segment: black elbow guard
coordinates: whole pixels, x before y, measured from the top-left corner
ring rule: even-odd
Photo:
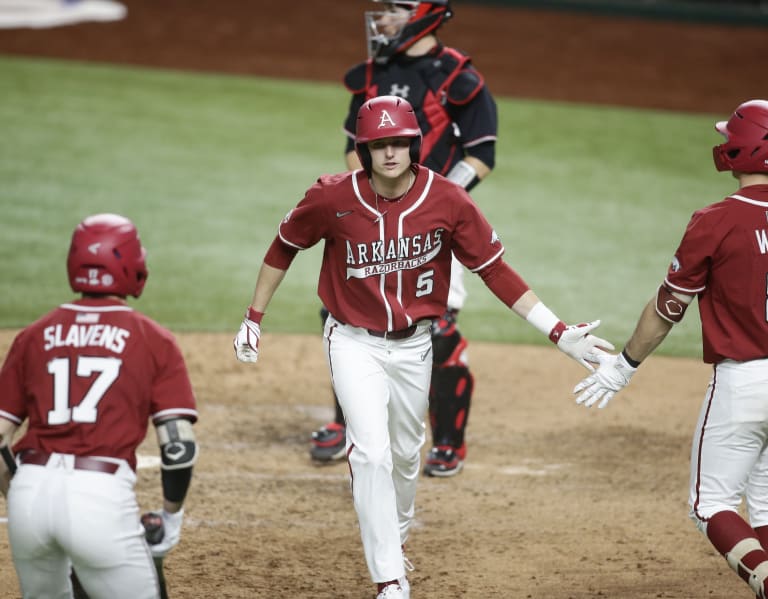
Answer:
[[[190,484],[192,475],[192,468],[197,458],[198,449],[191,421],[181,418],[164,420],[156,425],[156,431],[161,454],[161,475],[164,499],[173,502],[183,502]]]
[[[191,467],[196,462],[198,449],[191,421],[181,418],[176,418],[163,421],[156,425],[156,431],[161,453],[162,470],[171,470]]]

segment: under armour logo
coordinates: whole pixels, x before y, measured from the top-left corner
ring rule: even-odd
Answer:
[[[93,254],[97,256],[101,243],[99,242],[91,244],[88,247],[88,251]]]
[[[407,99],[409,95],[410,87],[409,85],[405,85],[400,87],[396,84],[392,84],[391,86],[389,95],[399,96],[405,99]]]
[[[380,129],[388,126],[395,127],[396,125],[386,110],[382,110],[381,115],[380,121],[378,127]]]

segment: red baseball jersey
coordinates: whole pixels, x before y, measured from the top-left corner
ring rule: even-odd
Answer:
[[[135,468],[135,451],[146,435],[149,420],[177,415],[195,421],[197,417],[196,402],[182,355],[171,333],[146,316],[117,300],[88,298],[60,306],[20,332],[15,339],[0,372],[0,416],[18,425],[28,418],[28,430],[13,448],[17,452],[28,449],[88,456],[124,458]]]
[[[450,280],[451,250],[470,271],[478,272],[502,256],[504,248],[493,229],[464,189],[423,166],[414,165],[415,180],[410,190],[398,201],[388,201],[374,193],[363,170],[321,177],[280,224],[279,235],[283,242],[300,250],[308,248],[325,239],[325,244],[318,289],[323,305],[338,319],[350,325],[381,331],[391,331],[406,328],[419,320],[436,318],[445,312]]]
[[[768,185],[756,185],[743,188],[722,201],[694,212],[668,271],[666,282],[670,288],[691,295],[697,295],[702,326],[703,358],[706,363],[716,363],[725,359],[744,361],[768,357]]]

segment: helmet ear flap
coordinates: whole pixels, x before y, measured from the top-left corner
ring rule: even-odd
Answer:
[[[723,121],[716,123],[715,129],[726,138],[725,142],[713,148],[713,157],[717,171],[735,171],[743,173],[768,173],[768,101],[762,100],[750,100],[738,106],[727,122]]]

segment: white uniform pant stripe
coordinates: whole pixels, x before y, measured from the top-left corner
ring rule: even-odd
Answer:
[[[420,452],[426,439],[424,419],[426,414],[432,363],[431,340],[428,324],[419,325],[418,331],[410,338],[398,341],[371,336],[365,330],[340,324],[331,315],[326,323],[325,345],[335,391],[346,418],[347,445],[352,481],[353,500],[358,516],[366,561],[373,580],[378,583],[399,578],[405,574],[401,546],[405,542],[414,514],[415,497],[420,468]]]

